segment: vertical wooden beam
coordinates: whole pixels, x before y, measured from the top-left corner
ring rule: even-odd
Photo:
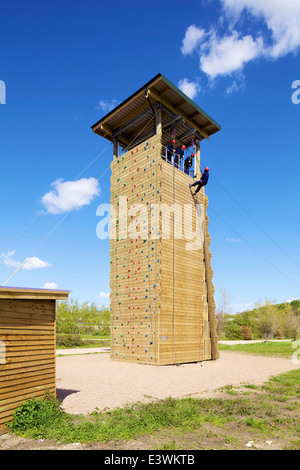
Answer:
[[[161,134],[162,132],[162,111],[160,107],[158,107],[156,113],[156,134]]]
[[[212,280],[211,255],[209,247],[210,241],[210,237],[208,233],[208,217],[206,213],[205,217],[204,230],[204,257],[206,285],[207,289],[208,312],[208,316],[210,328],[211,350],[211,359],[215,360],[219,358],[218,343],[218,339],[216,331],[217,325],[217,321],[215,316],[215,312],[214,291]],[[207,211],[207,205],[206,208]]]
[[[197,138],[196,143],[196,149],[195,166],[195,176],[196,180],[199,180],[200,178],[201,173],[200,168],[200,142]]]
[[[115,137],[113,140],[113,159],[118,158],[119,154],[119,146],[118,141]]]

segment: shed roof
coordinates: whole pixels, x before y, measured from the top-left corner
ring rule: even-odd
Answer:
[[[70,291],[63,290],[41,289],[28,288],[8,287],[0,287],[0,299],[30,299],[53,300],[63,300],[68,298]]]
[[[131,142],[137,139],[140,141],[147,139],[153,132],[153,121],[148,123],[153,115],[153,108],[159,106],[162,110],[162,127],[168,127],[168,124],[173,117],[181,118],[180,124],[176,125],[176,136],[183,137],[179,141],[189,147],[192,134],[196,137],[209,139],[209,137],[220,130],[221,126],[202,109],[180,90],[165,77],[161,74],[158,74],[128,98],[111,111],[92,126],[92,130],[97,134],[113,142],[115,138],[125,147],[130,147]],[[184,137],[187,133],[189,137]]]

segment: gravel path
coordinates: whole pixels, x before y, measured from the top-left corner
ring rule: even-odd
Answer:
[[[96,409],[112,408],[139,401],[147,401],[166,398],[170,396],[176,398],[188,396],[209,396],[213,390],[226,385],[237,385],[242,383],[261,384],[274,375],[299,368],[299,365],[295,364],[289,359],[249,355],[228,351],[221,351],[219,360],[173,366],[152,366],[140,364],[111,361],[109,354],[88,354],[57,357],[57,397],[63,400],[62,407],[68,412],[74,414],[87,414]]]

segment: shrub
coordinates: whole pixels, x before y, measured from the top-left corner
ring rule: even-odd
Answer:
[[[226,325],[225,330],[226,338],[231,339],[242,339],[242,330],[241,326],[237,325],[234,321],[228,321]]]
[[[74,348],[82,346],[83,342],[80,336],[79,335],[71,334],[57,334],[56,337],[56,346],[59,348]]]
[[[242,334],[243,340],[249,340],[253,339],[253,335],[251,329],[247,326],[245,325],[241,327],[242,329]]]
[[[53,394],[48,391],[46,391],[43,398],[31,398],[17,408],[13,414],[13,420],[8,425],[9,429],[16,434],[26,435],[26,433],[30,431],[31,437],[39,438],[48,436],[48,431],[56,425],[60,426],[64,423],[67,423],[70,419],[66,413],[60,407],[60,403]]]

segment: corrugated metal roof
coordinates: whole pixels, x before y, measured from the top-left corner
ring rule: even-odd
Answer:
[[[158,74],[128,98],[92,126],[92,130],[99,135],[111,141],[116,138],[124,148],[134,142],[144,140],[154,133],[154,125],[156,117],[153,113],[157,107],[161,107],[162,111],[162,126],[164,127],[172,116],[180,115],[184,119],[184,123],[176,125],[176,136],[185,135],[190,129],[195,129],[195,133],[201,138],[208,138],[212,135],[220,130],[221,126],[196,104],[166,78],[162,74]],[[190,136],[187,141],[182,140],[181,143],[189,147]],[[167,133],[163,138],[167,145],[169,137]],[[149,102],[150,99],[152,107]]]

